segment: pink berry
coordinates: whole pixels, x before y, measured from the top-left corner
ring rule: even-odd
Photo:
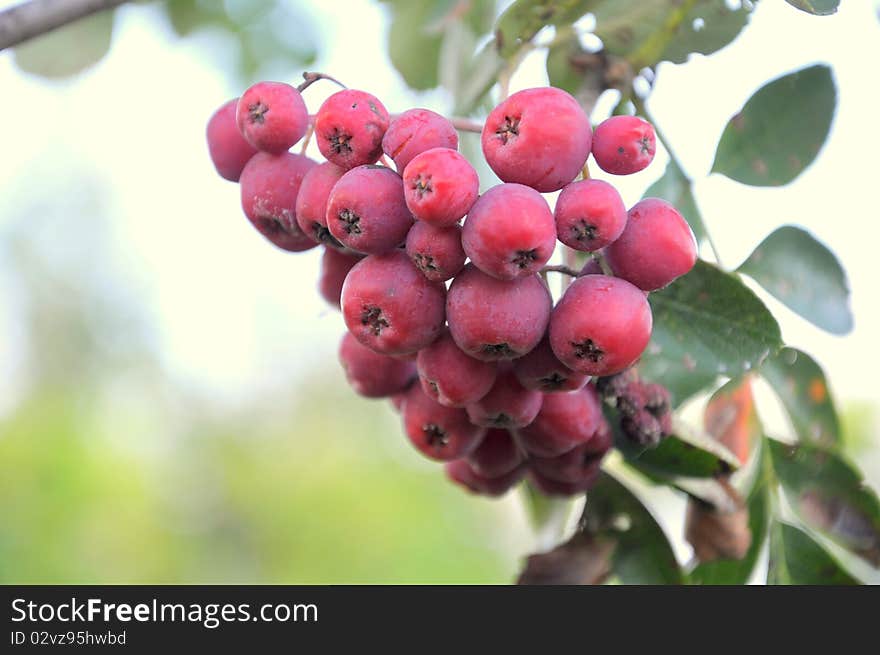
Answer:
[[[598,376],[612,375],[629,367],[641,356],[649,341],[652,327],[652,316],[650,307],[644,293],[625,280],[602,275],[589,275],[577,279],[568,288],[552,313],[549,332],[551,348],[559,360],[570,369],[589,375]]]
[[[574,484],[594,481],[598,475],[603,457],[611,447],[612,443],[610,428],[604,418],[590,440],[561,455],[550,458],[531,456],[529,462],[533,470],[546,478],[560,482]]]
[[[296,209],[296,219],[301,231],[318,243],[338,248],[343,247],[330,232],[327,226],[326,216],[328,199],[332,189],[346,171],[331,162],[323,162],[309,171],[304,178],[297,198]]]
[[[441,115],[427,109],[415,108],[404,112],[392,120],[382,140],[382,147],[385,154],[393,159],[398,172],[402,172],[414,157],[432,148],[448,148],[454,150],[458,148],[458,134],[451,122]]]
[[[403,422],[405,431],[412,444],[423,454],[432,459],[442,461],[450,461],[466,456],[476,448],[485,434],[486,430],[470,423],[464,410],[455,408],[444,407],[426,395],[419,385],[414,385],[407,395],[403,408]]]
[[[291,251],[307,250],[318,245],[300,230],[296,221],[295,210],[297,197],[302,181],[309,170],[316,166],[316,162],[306,157],[286,152],[278,155],[262,152],[254,155],[242,171],[240,182],[241,200],[244,213],[258,231],[279,248]]]
[[[642,170],[648,166],[653,159],[656,147],[654,130],[650,123],[635,116],[619,115],[608,118],[597,127],[593,136],[592,153],[599,167],[606,172],[618,175],[628,175]]]
[[[431,281],[444,281],[450,279],[460,272],[464,266],[466,258],[461,242],[461,228],[456,224],[446,227],[435,227],[427,223],[417,221],[408,232],[406,239],[406,252],[416,266]]]
[[[412,159],[403,171],[406,202],[411,212],[419,219],[437,226],[448,226],[456,223],[471,209],[479,194],[479,178],[473,167],[464,156],[450,148],[435,148],[421,153]]]
[[[318,288],[321,295],[327,303],[338,308],[340,308],[342,288],[348,273],[364,256],[339,251],[329,247],[324,249],[321,260]]]
[[[552,300],[548,289],[539,276],[533,275],[508,281],[502,281],[486,275],[470,263],[453,281],[448,294],[447,313],[450,332],[457,345],[466,353],[478,359],[489,361],[517,358],[530,352],[540,341],[547,327],[552,306]]]
[[[627,225],[620,238],[605,250],[606,259],[615,275],[624,279],[646,291],[660,289],[691,270],[695,264],[697,256],[696,243],[692,230],[680,213],[668,202],[655,198],[645,198],[629,210]]]
[[[416,375],[414,363],[377,353],[363,345],[350,333],[346,333],[341,340],[339,351],[339,358],[349,383],[359,395],[370,398],[386,397],[399,392],[406,388]]]
[[[497,379],[488,393],[482,398],[466,407],[469,418],[474,424],[489,427],[509,429],[525,427],[533,421],[541,408],[543,397],[541,393],[523,388],[516,379],[509,367],[499,371]]]
[[[444,321],[444,306],[446,290],[442,284],[428,281],[413,265],[402,250],[386,254],[368,256],[352,268],[343,285],[341,305],[346,325],[361,343],[379,353],[394,355],[413,353],[430,344],[440,334]]]
[[[501,496],[518,483],[523,477],[526,471],[525,465],[521,465],[509,472],[501,476],[493,478],[488,478],[475,472],[465,459],[461,459],[446,463],[445,471],[448,478],[456,484],[473,493],[494,497]]]
[[[207,125],[206,134],[210,157],[218,174],[229,181],[238,182],[242,171],[247,162],[256,154],[257,150],[246,141],[239,130],[236,123],[236,108],[238,99],[233,99],[221,106],[211,117]]]
[[[403,183],[399,175],[387,167],[372,165],[363,165],[346,172],[334,186],[327,202],[326,222],[331,235],[345,246],[359,252],[370,254],[381,254],[395,249],[404,242],[413,220],[404,200]]]
[[[566,245],[574,249],[588,252],[598,250],[615,241],[623,232],[627,219],[626,208],[617,190],[611,185],[601,180],[590,179],[571,183],[564,188],[558,197],[555,209],[556,228],[559,240]]]
[[[579,445],[587,442],[594,436],[603,418],[600,401],[594,389],[590,384],[582,389],[567,393],[546,394],[540,411],[531,424],[517,431],[516,435],[519,442],[530,454],[541,457],[555,457],[571,450]]]
[[[417,365],[421,384],[425,393],[443,405],[453,407],[463,407],[480,399],[488,393],[496,379],[497,369],[495,364],[474,359],[460,350],[451,337],[448,331],[444,331],[439,338],[418,352]]]
[[[564,366],[554,354],[550,346],[549,338],[545,336],[537,347],[522,357],[514,360],[513,369],[518,380],[525,388],[547,393],[575,391],[583,387],[589,379],[587,375],[575,372]]]
[[[496,478],[512,471],[521,465],[525,458],[509,432],[503,429],[490,429],[476,450],[468,456],[467,461],[474,472],[481,476],[488,478]]]
[[[277,154],[285,152],[303,137],[308,127],[308,111],[299,91],[290,85],[279,82],[260,82],[250,87],[240,98],[237,105],[236,120],[239,129],[246,140],[254,147],[260,150]]]
[[[347,89],[331,95],[320,107],[315,118],[315,133],[320,151],[325,158],[343,168],[348,169],[362,165],[375,163],[382,154],[382,139],[389,125],[389,114],[383,105],[375,96],[362,91]]]
[[[475,202],[464,224],[462,238],[464,250],[475,266],[485,273],[501,280],[508,280],[537,273],[549,260],[555,248],[557,235],[554,219],[546,200],[535,190],[520,184],[501,184],[490,189]]]
[[[483,153],[489,165],[502,181],[524,184],[542,192],[557,191],[576,178],[585,164],[591,148],[591,129],[589,120],[577,101],[565,91],[550,86],[517,92],[498,105],[488,116],[481,136]]]

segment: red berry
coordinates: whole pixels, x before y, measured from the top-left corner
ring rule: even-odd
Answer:
[[[235,115],[238,99],[233,99],[221,106],[211,117],[207,125],[206,134],[210,157],[218,174],[229,181],[238,182],[242,171],[247,162],[256,154],[257,150],[246,141],[237,127]]]
[[[627,225],[619,239],[605,249],[605,256],[614,274],[632,283],[646,292],[664,287],[693,268],[697,258],[696,242],[690,227],[678,211],[666,201],[655,198],[645,198],[629,210]]]
[[[415,367],[412,362],[377,353],[363,345],[349,332],[343,336],[339,349],[339,358],[349,383],[358,394],[370,398],[386,397],[406,389],[415,376]]]
[[[495,497],[503,495],[523,478],[526,471],[525,465],[521,465],[509,472],[499,477],[491,478],[484,477],[473,470],[466,460],[460,459],[445,464],[445,471],[448,478],[453,482],[473,493]]]
[[[464,156],[450,148],[434,148],[418,155],[412,159],[403,171],[406,202],[410,210],[417,218],[437,226],[447,226],[456,223],[471,209],[479,194],[479,178],[473,167]]]
[[[649,341],[652,327],[652,313],[644,293],[625,280],[603,275],[589,275],[577,279],[568,288],[552,313],[549,333],[552,350],[562,363],[573,370],[593,376],[608,376],[626,369],[639,358]]]
[[[375,96],[362,91],[347,89],[331,95],[320,107],[315,118],[315,133],[320,151],[326,159],[346,169],[376,162],[382,154],[382,139],[389,125],[389,114],[383,105]]]
[[[472,423],[483,426],[508,429],[525,427],[533,421],[541,408],[543,397],[541,393],[523,388],[508,366],[499,372],[496,380],[489,392],[483,398],[465,407]]]
[[[648,166],[653,159],[656,147],[654,130],[650,123],[635,116],[619,115],[608,118],[597,127],[593,136],[592,153],[599,167],[606,172],[618,175],[628,175],[642,170]]]
[[[462,243],[465,251],[475,266],[485,273],[501,280],[508,280],[533,274],[539,271],[549,260],[555,248],[557,235],[554,219],[546,200],[535,190],[521,184],[503,184],[491,188],[474,203],[464,224],[462,235]]]
[[[566,245],[574,249],[587,252],[598,250],[615,241],[623,232],[627,219],[626,208],[617,190],[611,185],[601,180],[590,179],[571,183],[564,188],[558,197],[555,209],[556,228],[559,240]]]
[[[413,353],[430,344],[440,334],[444,321],[444,306],[446,290],[442,284],[428,281],[413,265],[403,251],[394,251],[388,254],[368,256],[352,268],[343,285],[341,305],[346,325],[361,343],[377,352],[393,355]]]
[[[456,224],[446,227],[435,227],[427,223],[417,221],[408,232],[406,239],[406,252],[416,266],[431,281],[444,281],[450,279],[460,272],[464,266],[466,258],[461,242],[461,228]]]
[[[610,431],[604,422],[590,440],[559,456],[551,458],[544,458],[532,456],[529,461],[532,469],[544,477],[558,482],[574,484],[590,483],[594,482],[599,473],[602,460],[606,452],[610,449],[611,444],[610,435]]]
[[[533,275],[509,281],[502,281],[486,275],[470,263],[453,281],[449,291],[446,308],[450,332],[457,345],[466,353],[478,359],[489,361],[515,358],[526,354],[539,343],[548,325],[552,302],[549,291],[539,276]]]
[[[308,127],[308,111],[299,91],[290,85],[279,82],[260,82],[250,87],[240,98],[237,105],[236,118],[238,127],[244,137],[251,145],[260,150],[277,154],[285,152],[303,137]]]
[[[340,307],[342,288],[348,273],[364,256],[339,251],[332,248],[325,248],[321,260],[318,288],[321,295],[330,305]]]
[[[495,364],[474,359],[460,350],[447,330],[435,341],[418,352],[417,365],[421,384],[424,392],[443,405],[453,407],[462,407],[478,400],[488,393],[496,379],[497,369]]]
[[[412,444],[428,458],[443,461],[450,461],[466,456],[478,446],[486,430],[470,423],[464,410],[455,408],[444,407],[426,395],[419,385],[414,385],[407,394],[403,409],[403,422],[405,431]]]
[[[457,132],[451,122],[441,115],[427,109],[415,108],[404,112],[392,120],[382,140],[382,148],[385,154],[394,160],[398,172],[403,171],[414,157],[432,148],[442,148],[457,149],[459,140]]]
[[[301,231],[310,237],[316,242],[338,248],[343,247],[330,232],[327,226],[327,204],[331,190],[346,171],[331,162],[323,162],[309,171],[304,178],[296,201],[296,219]]]
[[[546,394],[540,411],[533,422],[528,426],[517,431],[516,436],[520,443],[530,454],[541,457],[555,457],[571,450],[581,444],[588,442],[595,434],[603,417],[600,402],[594,388],[589,385],[580,390],[567,393]]]
[[[370,254],[381,254],[395,249],[403,243],[409,230],[413,223],[413,219],[405,204],[402,180],[398,174],[385,166],[364,165],[346,172],[331,190],[327,204],[326,220],[329,231],[339,242],[355,251]]]
[[[471,468],[476,474],[488,478],[496,478],[504,475],[516,469],[522,462],[524,457],[509,432],[503,429],[490,429],[476,450],[468,456],[467,461]]]
[[[550,346],[549,339],[546,335],[536,348],[527,354],[513,361],[513,370],[518,380],[525,388],[547,393],[572,391],[582,388],[589,379],[588,375],[575,372],[564,366],[555,355]]]
[[[244,213],[258,231],[274,244],[283,249],[293,251],[307,250],[318,245],[300,230],[296,222],[295,209],[297,197],[303,178],[317,164],[309,158],[287,152],[277,155],[262,152],[254,155],[242,171],[240,182],[241,200]]]
[[[585,164],[591,148],[591,129],[589,119],[575,99],[564,91],[551,87],[524,90],[514,94],[501,103],[489,114],[482,132],[482,147],[487,163],[502,181],[524,184],[542,192],[557,191],[576,178]]]

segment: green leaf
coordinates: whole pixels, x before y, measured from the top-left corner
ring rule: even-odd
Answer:
[[[690,579],[697,584],[712,585],[739,585],[747,582],[754,568],[767,534],[769,482],[766,467],[766,447],[763,447],[756,462],[757,470],[745,503],[749,513],[749,525],[752,539],[748,552],[741,560],[719,560],[697,564],[690,575]]]
[[[697,206],[692,190],[692,183],[674,160],[670,159],[663,175],[645,191],[643,198],[654,197],[666,200],[674,205],[689,224],[699,244],[705,237],[706,231],[704,222]]]
[[[688,429],[683,425],[676,425],[676,434],[665,438],[657,447],[645,449],[637,446],[615,429],[615,444],[628,463],[638,470],[652,476],[700,478],[712,477],[739,468],[739,460],[717,441],[708,436]],[[616,428],[620,421],[613,421]]]
[[[522,46],[529,41],[546,25],[561,25],[573,23],[589,11],[594,3],[588,0],[516,0],[500,15],[495,28],[495,46],[498,52],[503,58],[507,59],[517,54]]]
[[[426,28],[433,15],[432,3],[420,1],[406,2],[397,1],[392,3],[392,18],[388,39],[389,56],[394,67],[401,75],[408,86],[416,90],[423,90],[433,88],[439,84],[438,69],[442,38],[442,32],[428,33]]]
[[[768,439],[774,469],[789,502],[801,520],[810,527],[822,533],[875,566],[880,568],[880,502],[874,492],[864,482],[860,473],[837,453],[804,443],[794,448]]]
[[[497,52],[493,40],[483,46],[474,57],[458,88],[454,93],[454,104],[456,113],[466,115],[471,114],[490,90],[496,81],[499,73],[504,68],[504,61]]]
[[[724,0],[692,0],[685,2],[678,0],[596,0],[590,5],[597,22],[595,34],[601,38],[607,53],[627,58],[636,70],[666,60],[676,63],[683,63],[691,53],[711,54],[731,42],[746,25],[753,9],[751,3],[741,3],[738,8],[731,9]]]
[[[824,245],[803,229],[791,225],[778,228],[761,243],[738,269],[754,279],[771,294],[797,313],[817,326],[834,334],[842,335],[852,331],[853,323],[849,300],[850,293],[846,274],[835,255]]]
[[[672,549],[661,527],[640,500],[623,484],[603,471],[597,483],[588,493],[587,502],[582,521],[584,531],[595,536],[611,538],[617,542],[612,557],[612,572],[625,584],[679,584],[683,581],[681,571]]]
[[[649,297],[653,312],[654,324],[651,341],[638,367],[646,379],[662,383],[670,389],[676,404],[689,394],[707,386],[719,375],[738,376],[758,366],[782,345],[778,324],[762,302],[736,275],[727,273],[699,259],[693,270],[664,289],[652,293]]]
[[[799,441],[803,443],[812,443],[828,447],[841,442],[841,432],[838,417],[830,390],[823,371],[817,363],[807,354],[794,348],[784,348],[775,356],[767,360],[761,368],[760,372],[779,397],[791,421]]]
[[[785,0],[792,6],[805,12],[815,15],[830,15],[836,13],[839,6],[839,0]]]
[[[791,182],[814,160],[828,135],[836,103],[836,89],[830,68],[825,65],[815,65],[770,81],[758,90],[728,123],[720,139],[712,170],[742,183],[757,186],[779,186]]]
[[[774,521],[770,531],[769,561],[767,583],[775,585],[856,585],[861,584],[844,570],[836,560],[804,531],[787,523]]]
[[[75,75],[100,61],[109,51],[112,39],[114,11],[103,11],[68,24],[58,29],[35,38],[13,49],[15,64],[23,71],[49,78],[63,78]]]

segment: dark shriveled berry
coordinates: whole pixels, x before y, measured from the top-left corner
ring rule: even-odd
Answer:
[[[404,252],[397,250],[387,254],[368,256],[351,269],[343,286],[341,304],[346,325],[361,343],[377,352],[392,355],[401,355],[413,353],[430,344],[440,334],[444,321],[445,288],[442,284],[428,281],[413,265]]]

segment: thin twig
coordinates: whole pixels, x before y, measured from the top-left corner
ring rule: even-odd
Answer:
[[[302,92],[314,83],[320,80],[328,80],[338,85],[343,89],[347,89],[346,85],[333,77],[320,72],[303,72],[302,76],[304,80],[301,84],[296,87],[298,91]]]
[[[0,51],[17,45],[97,12],[112,9],[122,4],[128,0],[30,0],[16,5],[0,12]]]
[[[564,274],[573,277],[580,277],[580,272],[573,268],[569,266],[565,265],[548,265],[543,267],[540,271],[542,274],[548,272],[555,272]]]

